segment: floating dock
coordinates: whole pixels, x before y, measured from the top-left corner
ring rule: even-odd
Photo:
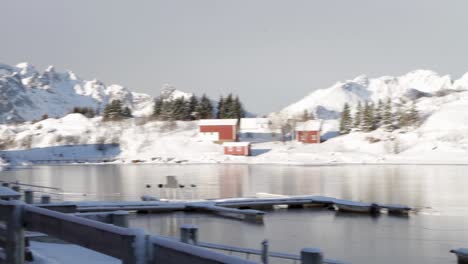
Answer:
[[[264,198],[238,198],[207,200],[191,201],[134,201],[124,202],[120,201],[112,202],[71,202],[48,204],[39,204],[37,205],[52,210],[73,213],[83,213],[121,211],[132,211],[140,213],[155,213],[181,211],[191,211],[206,212],[226,217],[248,221],[261,222],[266,213],[261,210],[270,210],[276,207],[289,208],[296,208],[333,207],[337,210],[342,210],[350,212],[369,213],[378,213],[382,210],[392,214],[406,214],[410,212],[411,208],[405,205],[366,203],[321,196],[290,196],[292,197]]]

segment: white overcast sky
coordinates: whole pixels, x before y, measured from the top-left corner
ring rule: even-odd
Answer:
[[[361,74],[377,77],[383,75],[400,75],[415,69],[429,69],[458,78],[468,70],[468,0],[394,0],[388,1],[366,0],[296,0],[185,0],[149,1],[89,0],[27,0],[21,1],[2,1],[0,20],[0,62],[11,64],[27,61],[41,69],[53,63],[59,70],[71,69],[84,79],[98,78],[108,84],[117,83],[136,91],[157,95],[163,84],[170,83],[179,89],[199,94],[205,93],[214,99],[231,92],[239,95],[249,111],[259,113],[275,111],[301,98],[316,89],[328,87],[337,81],[349,79]]]

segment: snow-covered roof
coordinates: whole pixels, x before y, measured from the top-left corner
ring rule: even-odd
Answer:
[[[245,146],[249,146],[250,144],[250,142],[227,142],[223,143],[223,146],[232,147]]]
[[[270,122],[271,121],[267,118],[241,118],[240,121],[240,125],[241,129],[254,129],[264,127],[268,127]]]
[[[201,119],[199,122],[199,126],[207,126],[224,125],[237,125],[238,121],[237,119]]]
[[[322,120],[308,120],[310,121],[301,122],[297,122],[296,125],[296,131],[320,131],[322,126]]]

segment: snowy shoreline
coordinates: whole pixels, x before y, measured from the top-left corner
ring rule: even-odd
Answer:
[[[416,161],[398,162],[392,161],[384,162],[386,161],[374,162],[317,162],[313,163],[297,162],[292,161],[288,162],[266,162],[246,161],[242,162],[238,161],[215,161],[211,162],[203,161],[187,161],[179,162],[176,160],[173,162],[164,162],[142,161],[135,162],[119,160],[106,162],[91,162],[83,160],[77,160],[73,161],[61,161],[39,162],[24,162],[14,165],[6,163],[0,164],[0,170],[21,169],[33,166],[73,166],[80,165],[85,166],[108,165],[135,165],[139,166],[152,165],[177,166],[217,165],[256,165],[261,166],[265,165],[272,166],[287,166],[310,167],[335,166],[468,166],[468,161],[464,162],[454,161],[448,161],[435,163],[422,160]]]

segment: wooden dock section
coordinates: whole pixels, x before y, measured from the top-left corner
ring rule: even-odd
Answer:
[[[214,204],[206,203],[194,203],[186,206],[187,208],[196,210],[197,211],[201,211],[208,212],[227,217],[254,222],[263,222],[263,217],[265,212],[257,210],[247,209],[242,209],[244,210],[239,209],[220,206]]]
[[[339,210],[345,210],[353,212],[366,212],[378,213],[382,209],[391,214],[408,214],[412,208],[402,205],[397,205],[393,204],[385,205],[374,204],[338,199],[330,197],[309,195],[303,196],[294,196],[270,195],[269,197],[263,198],[238,198],[203,200],[157,200],[134,201],[94,202],[90,201],[76,202],[62,202],[50,203],[50,200],[40,199],[43,203],[35,204],[36,207],[41,207],[50,210],[65,213],[92,213],[122,211],[142,213],[156,213],[182,211],[194,211],[205,212],[226,217],[254,222],[262,222],[265,214],[264,210],[271,210],[276,207],[287,208],[334,207]],[[19,193],[12,190],[7,187],[1,192],[8,196],[8,199],[18,199]],[[34,203],[33,191],[25,189],[24,193],[26,203]]]
[[[290,196],[292,197],[264,198],[238,198],[209,200],[189,201],[132,201],[124,202],[120,201],[112,202],[74,202],[58,203],[39,205],[52,210],[57,209],[66,212],[89,213],[120,211],[131,211],[139,213],[156,213],[182,211],[194,211],[205,212],[231,218],[255,222],[262,222],[265,214],[264,210],[271,210],[275,207],[300,208],[328,207],[333,206],[338,210],[343,210],[347,209],[343,205],[351,205],[364,207],[372,205],[379,213],[381,208],[390,214],[407,214],[412,208],[402,205],[383,205],[351,201],[321,196]],[[362,212],[372,212],[368,210],[362,210]]]

